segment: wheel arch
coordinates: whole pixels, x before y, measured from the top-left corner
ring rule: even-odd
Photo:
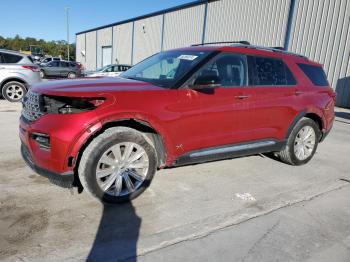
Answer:
[[[150,124],[146,121],[133,118],[125,118],[121,119],[113,120],[103,123],[99,129],[92,133],[82,144],[76,154],[73,153],[67,157],[68,165],[72,165],[76,174],[83,153],[92,140],[101,134],[109,128],[114,127],[127,127],[132,128],[144,134],[146,139],[150,139],[154,145],[156,150],[157,158],[157,168],[161,168],[166,165],[167,155],[167,151],[164,139],[160,133]],[[74,158],[74,154],[76,159],[73,163],[71,162]]]
[[[28,92],[28,83],[22,79],[18,77],[9,77],[5,79],[0,83],[0,91],[2,91],[3,86],[8,83],[14,81],[19,82],[23,84],[24,84],[25,87]]]
[[[304,117],[308,118],[314,121],[318,126],[320,130],[321,133],[324,127],[324,123],[322,117],[317,113],[305,110],[297,114],[297,115],[293,120],[288,129],[287,136],[286,134],[286,139],[288,138],[298,121]]]

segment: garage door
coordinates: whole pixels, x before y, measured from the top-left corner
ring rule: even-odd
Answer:
[[[112,47],[110,46],[104,46],[106,47],[102,47],[102,66],[108,65],[111,64],[112,58]]]

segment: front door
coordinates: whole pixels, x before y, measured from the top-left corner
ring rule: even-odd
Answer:
[[[202,148],[214,147],[224,145],[234,144],[244,142],[249,138],[247,134],[250,130],[247,130],[251,115],[250,108],[251,91],[247,85],[247,66],[246,55],[232,54],[222,54],[215,58],[198,73],[193,81],[193,85],[179,90],[180,101],[182,108],[182,117],[183,129],[179,129],[182,133],[182,145],[184,153]],[[208,81],[219,85],[216,87],[200,88],[200,85]]]
[[[60,66],[59,61],[52,61],[48,63],[46,67],[45,65],[45,74],[48,76],[60,76]]]

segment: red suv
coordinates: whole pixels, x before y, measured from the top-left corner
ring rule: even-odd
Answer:
[[[23,108],[20,124],[21,151],[24,159],[36,172],[48,178],[53,182],[64,187],[82,186],[94,196],[103,201],[115,203],[130,200],[141,194],[149,185],[157,169],[260,153],[273,152],[290,165],[303,165],[313,157],[319,142],[323,140],[331,129],[334,118],[335,93],[328,83],[321,65],[299,55],[278,49],[253,46],[245,42],[223,46],[205,45],[179,49],[158,53],[141,62],[122,74],[120,78],[93,78],[47,82],[36,86],[29,91],[23,101]]]

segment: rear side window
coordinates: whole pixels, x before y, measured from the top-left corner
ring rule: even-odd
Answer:
[[[329,84],[325,73],[322,67],[305,64],[298,64],[298,65],[305,74],[311,81],[314,85],[319,86],[329,86]]]
[[[57,61],[51,61],[51,63],[50,61],[48,65],[51,65],[53,67],[59,67],[59,62]]]
[[[126,66],[121,65],[117,66],[120,68],[118,70],[116,66],[116,70],[114,71],[123,71],[121,72],[126,71],[131,68],[129,67],[131,66]]]
[[[32,62],[33,64],[34,62],[31,56],[27,56],[28,60]]]
[[[60,62],[60,66],[63,67],[69,67],[69,63],[67,62]]]
[[[3,63],[18,63],[21,59],[22,61],[22,56],[14,55],[15,54],[2,53],[3,59],[4,60]]]
[[[295,78],[288,67],[281,59],[277,59],[264,57],[260,57],[249,56],[248,58],[250,77],[250,85],[261,86],[270,85],[274,86],[283,85],[296,85],[296,81]]]
[[[0,64],[3,63],[2,53],[0,53]]]

